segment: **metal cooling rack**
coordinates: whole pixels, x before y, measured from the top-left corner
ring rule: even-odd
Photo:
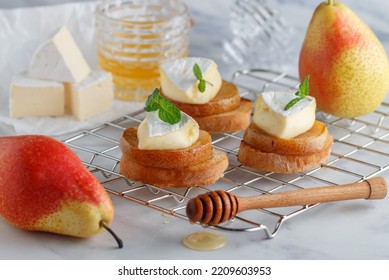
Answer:
[[[123,198],[123,201],[132,201],[179,218],[188,219],[185,213],[185,208],[188,200],[202,193],[212,190],[221,189],[240,196],[251,196],[261,194],[281,192],[290,190],[356,182],[375,176],[384,171],[389,169],[389,103],[384,102],[374,113],[353,120],[337,118],[318,112],[316,117],[326,123],[330,132],[334,137],[334,142],[331,154],[327,164],[303,173],[281,174],[263,172],[249,168],[240,164],[236,158],[243,132],[213,135],[213,146],[226,152],[230,163],[223,178],[211,186],[184,189],[178,188],[161,188],[132,181],[123,177],[119,173],[119,169],[121,153],[118,143],[123,130],[131,126],[136,126],[144,117],[144,111],[133,112],[120,118],[90,130],[85,131],[64,141],[69,147],[75,151],[88,168],[99,180],[108,192]],[[247,232],[252,231],[263,231],[268,238],[274,238],[284,222],[317,206],[310,205],[268,209],[260,209],[242,212],[236,218],[214,228],[223,230]],[[256,69],[236,72],[233,77],[232,82],[238,86],[242,96],[254,100],[259,92],[266,90],[275,90],[296,88],[298,84],[298,79],[287,74]]]

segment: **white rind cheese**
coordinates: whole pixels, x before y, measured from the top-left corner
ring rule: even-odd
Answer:
[[[60,116],[65,114],[64,105],[64,87],[62,83],[39,80],[27,77],[26,73],[14,76],[11,82],[10,105],[10,117],[18,117],[37,116],[41,117],[48,116]]]
[[[153,112],[147,112],[146,117],[139,126],[137,131],[138,143],[138,148],[145,150],[156,150],[179,149],[187,148],[195,143],[199,137],[199,127],[196,121],[192,118],[184,113],[181,112],[181,121],[177,124],[171,125],[160,120],[158,116],[158,111]]]
[[[258,96],[255,105],[255,111],[253,117],[253,122],[261,129],[273,136],[286,139],[291,139],[309,130],[314,123],[315,119],[316,102],[314,98],[309,96],[301,100],[288,110],[285,110],[285,106],[293,99],[296,97],[294,92],[264,92]]]
[[[61,82],[78,83],[85,79],[91,71],[81,52],[69,31],[66,27],[62,27],[53,37],[37,49],[31,61],[29,69],[29,76],[33,78],[49,80]]]
[[[184,103],[195,104],[203,104],[208,102],[215,97],[220,89],[222,83],[222,79],[215,62],[209,59],[196,57],[189,57],[165,63],[161,67],[160,75],[161,77],[161,86],[163,94],[173,100]],[[196,78],[193,72],[193,67],[196,62],[201,70],[203,78],[206,82],[206,88],[204,92],[199,92],[198,87],[199,82]]]
[[[66,112],[72,114],[79,120],[84,120],[92,116],[109,109],[112,107],[114,95],[113,94],[113,89],[112,76],[110,73],[101,71],[92,71],[88,77],[78,84],[73,84],[65,83],[65,104]]]

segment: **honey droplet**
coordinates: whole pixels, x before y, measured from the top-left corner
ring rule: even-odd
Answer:
[[[217,233],[211,232],[195,232],[185,237],[182,242],[184,246],[194,250],[204,251],[213,250],[219,249],[223,247],[227,244],[227,242],[226,238],[222,235]]]
[[[165,218],[171,218],[174,216],[172,214],[164,212],[163,211],[161,215]]]

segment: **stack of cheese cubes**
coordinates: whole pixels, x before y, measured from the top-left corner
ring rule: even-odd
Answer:
[[[79,120],[84,120],[100,112],[107,110],[112,107],[113,99],[113,93],[112,74],[101,71],[92,71],[87,63],[69,31],[66,27],[62,27],[50,40],[38,48],[33,57],[28,72],[14,76],[11,86],[10,107],[10,113],[11,117],[42,116],[55,116],[72,115]]]

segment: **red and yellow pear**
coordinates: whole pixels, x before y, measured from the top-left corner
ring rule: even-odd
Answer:
[[[318,110],[340,117],[352,118],[367,114],[375,110],[382,102],[389,88],[389,64],[385,49],[370,28],[352,11],[341,2],[330,1],[322,3],[317,7],[310,21],[302,47],[299,60],[299,73],[301,80],[310,74],[310,94],[316,98]]]
[[[114,209],[110,198],[100,183],[86,168],[76,154],[64,144],[50,137],[37,135],[26,135],[24,136],[16,136],[0,137],[0,215],[11,224],[21,229],[33,231],[43,231],[79,237],[88,237],[98,233],[112,221],[114,214]]]

